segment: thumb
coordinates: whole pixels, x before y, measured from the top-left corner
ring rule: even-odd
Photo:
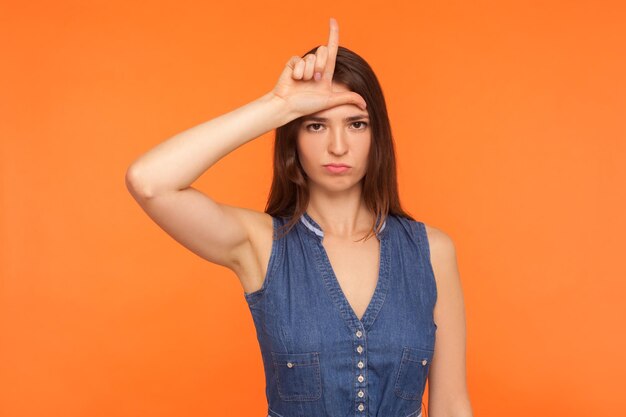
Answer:
[[[328,101],[327,109],[329,108],[345,104],[353,104],[359,107],[364,110],[366,109],[366,103],[362,96],[354,92],[349,91],[345,92],[337,93],[332,93]]]

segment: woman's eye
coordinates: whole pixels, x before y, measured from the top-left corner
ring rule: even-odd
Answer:
[[[309,124],[306,126],[307,130],[315,131],[316,132],[320,131],[322,126],[324,126],[320,123],[312,123],[314,124]],[[368,123],[366,122],[360,121],[356,121],[358,122],[353,122],[352,125],[357,125],[357,130],[364,130]]]

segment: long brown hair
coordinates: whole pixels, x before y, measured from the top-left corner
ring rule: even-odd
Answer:
[[[388,215],[400,216],[415,220],[403,210],[400,203],[397,184],[396,161],[393,137],[382,89],[372,69],[364,59],[349,49],[339,46],[337,53],[333,81],[345,85],[348,89],[361,95],[367,103],[366,109],[369,115],[372,135],[368,159],[367,171],[363,179],[363,196],[366,206],[374,216],[374,221],[369,232],[363,239],[368,238],[379,231]],[[275,129],[273,179],[265,212],[273,216],[290,218],[283,228],[287,234],[306,210],[309,202],[309,191],[305,173],[300,163],[297,153],[296,140],[302,121],[301,117]],[[317,46],[304,54],[302,58],[310,53],[315,54]],[[376,221],[381,218],[376,229]]]

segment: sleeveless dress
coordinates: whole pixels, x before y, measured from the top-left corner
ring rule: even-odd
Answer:
[[[253,318],[264,367],[269,417],[419,417],[422,413],[422,398],[434,349],[436,326],[433,315],[437,292],[424,223],[393,215],[388,216],[377,236],[380,241],[380,256],[378,281],[373,295],[360,321],[343,293],[322,243],[324,233],[320,226],[305,212],[291,231],[281,239],[276,240],[278,227],[286,223],[287,218],[273,217],[274,237],[267,272],[261,289],[243,294]]]

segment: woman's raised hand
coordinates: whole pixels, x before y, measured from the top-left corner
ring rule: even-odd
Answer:
[[[327,46],[323,45],[318,47],[315,54],[308,54],[303,58],[292,56],[286,65],[276,85],[272,91],[275,96],[284,99],[291,113],[298,117],[313,113],[344,104],[354,104],[365,110],[366,105],[365,101],[359,94],[350,91],[342,92],[336,92],[332,90],[332,83],[338,47],[338,24],[334,18],[330,18],[330,32]]]

